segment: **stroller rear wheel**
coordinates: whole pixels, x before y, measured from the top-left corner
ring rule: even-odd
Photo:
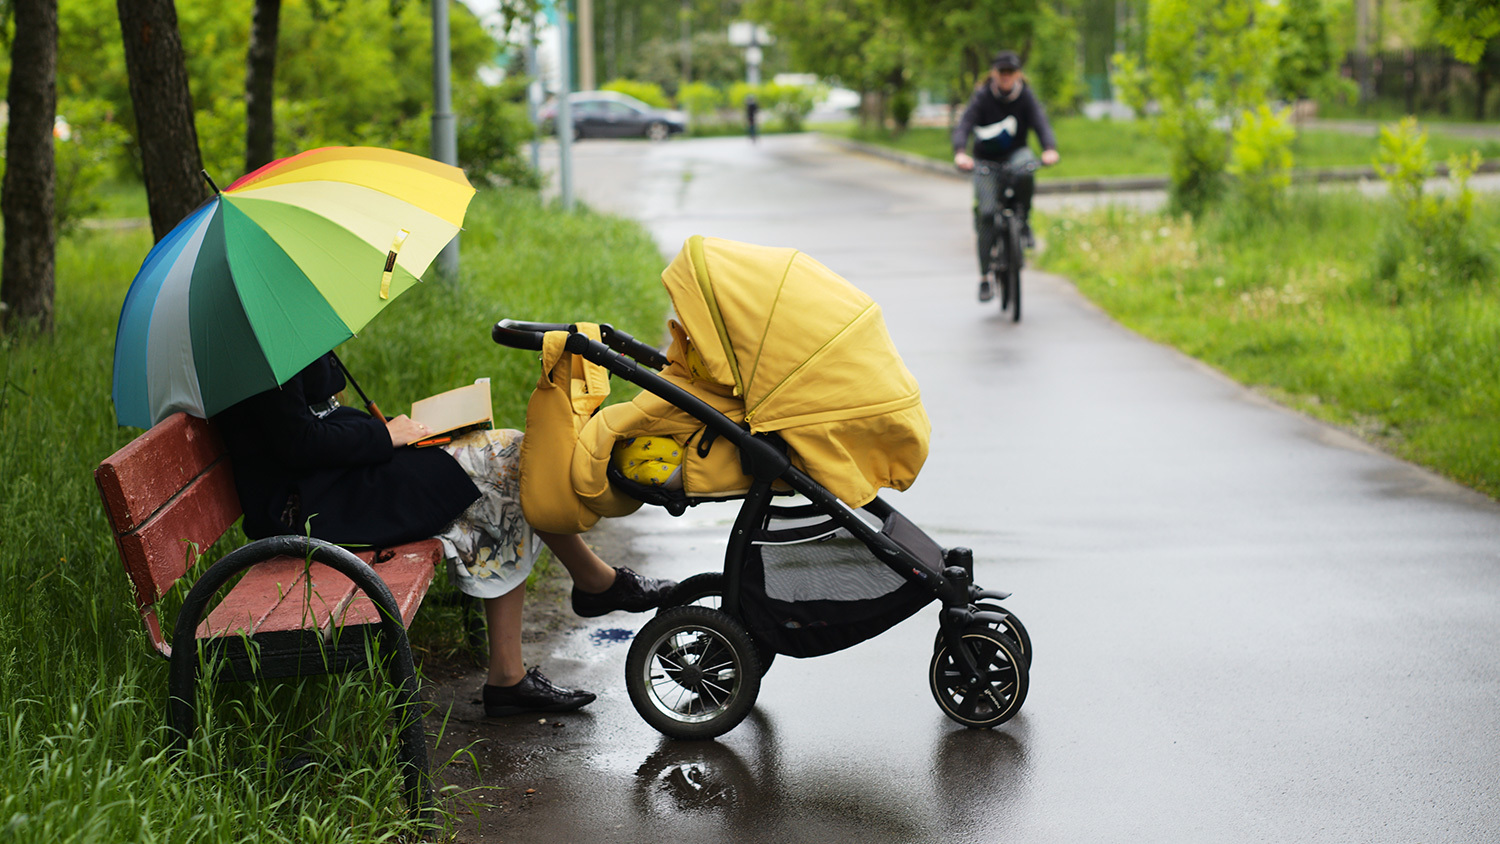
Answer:
[[[1019,710],[1027,694],[1029,675],[1026,661],[1015,641],[983,624],[969,626],[962,636],[962,643],[973,656],[979,672],[978,682],[972,682],[962,660],[943,642],[938,643],[930,668],[930,686],[935,699],[948,717],[970,728],[989,728],[1005,722]]]
[[[708,572],[690,576],[679,583],[669,599],[672,606],[685,606],[692,605],[720,609],[724,592],[724,575],[720,572]],[[764,646],[757,642],[762,677],[768,671],[776,655],[775,651]]]
[[[681,739],[708,739],[724,734],[740,723],[748,714],[758,696],[761,674],[759,649],[741,623],[722,611],[700,606],[682,606],[663,609],[635,636],[626,660],[626,687],[634,707],[646,722],[669,737]]]

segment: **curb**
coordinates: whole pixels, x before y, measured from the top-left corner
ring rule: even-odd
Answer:
[[[1125,176],[1054,180],[1037,179],[1034,194],[1100,193],[1165,190],[1170,182],[1163,176]],[[958,170],[951,164],[870,143],[819,133],[820,137],[826,141],[854,152],[888,160],[911,168],[966,181],[970,178],[968,174]],[[1374,166],[1293,171],[1293,180],[1300,183],[1324,183],[1377,180],[1381,177]],[[1485,160],[1475,169],[1475,174],[1500,172],[1500,160]],[[1450,174],[1446,163],[1434,166],[1434,177],[1445,177]]]

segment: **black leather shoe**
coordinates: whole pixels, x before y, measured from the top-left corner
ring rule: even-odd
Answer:
[[[978,293],[978,300],[981,302],[987,302],[993,299],[993,288],[992,284],[988,278],[980,279]]]
[[[576,710],[594,701],[597,695],[585,691],[563,688],[556,685],[543,675],[537,667],[532,667],[520,682],[513,686],[502,686],[484,685],[482,691],[485,714],[489,717],[498,717],[528,712],[564,712]]]
[[[616,577],[614,583],[602,593],[589,593],[579,590],[576,586],[572,589],[571,600],[573,611],[581,617],[596,617],[615,611],[639,612],[659,607],[670,595],[677,585],[675,581],[642,577],[628,568],[616,568]]]

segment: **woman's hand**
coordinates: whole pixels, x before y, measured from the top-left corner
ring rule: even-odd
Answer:
[[[974,160],[968,153],[960,151],[954,155],[954,163],[961,171],[971,171],[974,167]]]
[[[393,446],[398,448],[420,440],[429,435],[428,427],[411,419],[406,415],[401,415],[396,417],[388,419],[386,424]]]
[[[1055,165],[1060,159],[1059,153],[1055,150],[1044,150],[1041,156],[1041,160],[1044,165],[1049,166]]]

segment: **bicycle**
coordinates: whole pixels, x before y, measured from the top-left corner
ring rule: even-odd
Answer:
[[[1010,310],[1013,322],[1019,322],[1021,318],[1021,294],[1020,273],[1024,263],[1023,224],[1016,192],[1017,183],[1022,177],[1029,176],[1042,167],[1042,162],[1033,156],[1018,156],[1003,165],[987,161],[975,162],[975,175],[983,177],[997,176],[1000,202],[992,220],[996,235],[991,246],[990,265],[986,278],[1000,287],[1000,305],[1002,313]]]

